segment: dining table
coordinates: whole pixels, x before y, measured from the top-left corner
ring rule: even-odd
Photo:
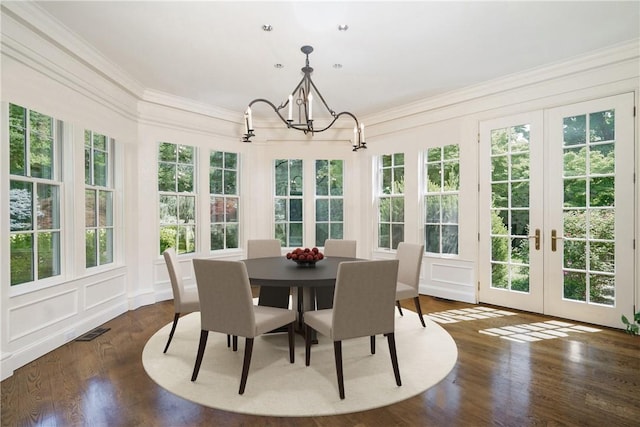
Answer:
[[[313,264],[306,264],[298,263],[283,256],[273,257],[244,259],[249,279],[252,285],[279,288],[287,294],[294,288],[293,308],[297,311],[297,328],[300,332],[303,328],[304,312],[317,309],[331,308],[333,292],[327,293],[323,291],[322,295],[331,295],[318,300],[316,290],[322,288],[334,288],[340,263],[350,261],[363,261],[363,259],[346,257],[325,257]],[[286,301],[287,306],[283,306],[282,297],[271,300],[267,298],[259,298],[258,303],[260,305],[288,308],[288,297]]]

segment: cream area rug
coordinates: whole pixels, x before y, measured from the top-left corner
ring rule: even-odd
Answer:
[[[333,344],[327,337],[319,336],[319,344],[311,346],[311,366],[306,367],[304,361],[304,338],[296,334],[295,364],[289,364],[287,333],[263,335],[255,339],[245,394],[238,394],[244,349],[244,338],[238,338],[238,352],[233,352],[226,344],[226,335],[210,332],[199,375],[195,382],[190,381],[196,357],[200,333],[200,313],[194,313],[184,316],[180,319],[168,352],[162,353],[169,334],[171,323],[162,328],[148,340],[142,354],[142,361],[147,374],[160,386],[185,399],[210,407],[245,414],[273,416],[324,416],[362,411],[395,403],[420,394],[443,379],[453,368],[457,359],[457,347],[451,336],[440,326],[425,318],[426,328],[422,327],[415,313],[406,310],[402,317],[396,312],[396,344],[402,386],[396,386],[386,338],[382,336],[376,337],[376,355],[371,355],[368,337],[343,341],[343,366],[346,398],[342,401],[338,395]]]

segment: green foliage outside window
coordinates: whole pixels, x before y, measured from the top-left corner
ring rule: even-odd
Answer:
[[[303,161],[300,159],[277,159],[274,163],[275,188],[274,207],[274,216],[275,220],[274,229],[274,234],[275,238],[281,241],[282,246],[287,247],[303,246]]]
[[[316,180],[315,191],[316,195],[315,206],[316,223],[315,232],[315,246],[323,246],[326,239],[343,239],[344,233],[343,163],[342,160],[316,160]]]

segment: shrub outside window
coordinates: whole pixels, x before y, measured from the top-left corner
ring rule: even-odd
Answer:
[[[275,191],[274,200],[274,232],[275,238],[281,241],[282,246],[287,247],[303,246],[303,161],[300,159],[276,159],[274,163]]]
[[[316,220],[315,233],[315,246],[323,246],[326,239],[343,239],[344,225],[343,160],[316,160],[315,211]]]

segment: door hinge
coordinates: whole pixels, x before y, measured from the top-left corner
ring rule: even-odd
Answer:
[[[480,233],[478,233],[478,242],[480,242]]]
[[[633,117],[636,117],[636,106],[634,106],[633,109]]]
[[[477,142],[479,145],[480,141],[480,133],[478,133],[477,136]]]
[[[477,288],[478,291],[480,291],[480,281],[478,281],[477,284],[478,287]]]

